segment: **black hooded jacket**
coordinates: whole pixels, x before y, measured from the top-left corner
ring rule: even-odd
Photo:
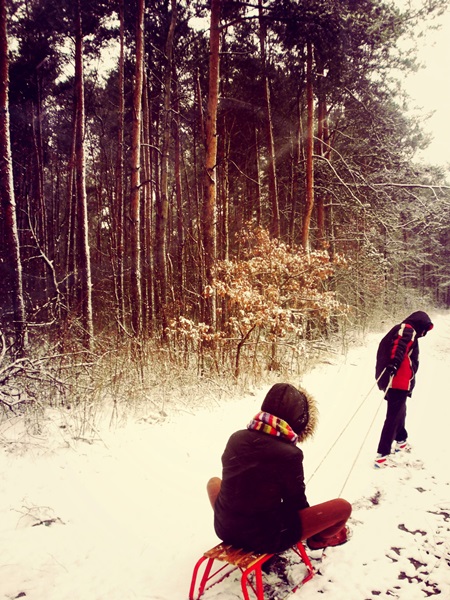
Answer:
[[[260,552],[281,552],[296,543],[302,537],[298,511],[309,506],[305,493],[302,450],[295,444],[281,437],[276,437],[263,432],[245,429],[237,432],[230,437],[222,457],[223,468],[221,489],[214,508],[215,516],[214,520],[215,530],[220,539],[234,546]],[[303,391],[288,384],[275,384],[267,394],[261,409],[286,421],[302,439],[311,434],[315,424],[315,409],[312,398]]]
[[[407,391],[410,396],[415,384],[415,377],[419,364],[419,352],[418,339],[426,335],[433,327],[430,317],[424,311],[417,311],[408,316],[402,323],[396,325],[384,336],[379,345],[376,360],[375,376],[378,381],[378,389],[385,390],[389,384],[390,374],[386,368],[390,365],[394,365],[397,369],[391,383],[391,388]]]

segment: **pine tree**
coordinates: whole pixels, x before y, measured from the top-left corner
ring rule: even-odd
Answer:
[[[27,329],[22,279],[22,267],[20,251],[20,242],[17,227],[16,204],[15,200],[11,151],[9,105],[8,95],[9,89],[9,64],[7,24],[7,0],[0,0],[0,189],[1,205],[4,221],[6,245],[6,251],[4,258],[10,265],[11,290],[16,338],[16,343],[20,353],[24,353],[27,343]]]

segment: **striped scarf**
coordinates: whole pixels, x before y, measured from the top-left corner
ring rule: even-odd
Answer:
[[[275,436],[281,437],[295,444],[298,442],[298,435],[293,430],[287,422],[269,413],[261,411],[254,417],[248,425],[246,429],[260,431]]]

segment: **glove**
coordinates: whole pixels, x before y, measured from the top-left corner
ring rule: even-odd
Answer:
[[[386,370],[390,377],[395,375],[397,371],[399,366],[398,363],[394,362],[387,365]]]

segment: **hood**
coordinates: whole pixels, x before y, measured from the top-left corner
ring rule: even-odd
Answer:
[[[409,324],[413,326],[419,337],[425,336],[427,332],[433,328],[433,324],[430,318],[426,312],[420,311],[416,311],[407,317],[404,322]]]
[[[286,421],[299,437],[299,441],[303,441],[314,433],[316,426],[318,413],[315,401],[305,390],[286,383],[277,383],[270,389],[265,398],[261,407],[262,411],[267,412],[277,417]]]

